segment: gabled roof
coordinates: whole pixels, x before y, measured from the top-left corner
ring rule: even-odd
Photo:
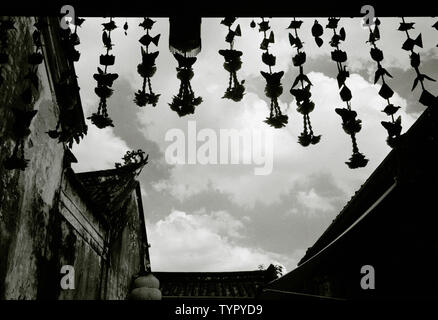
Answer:
[[[431,161],[427,153],[431,146],[427,146],[428,141],[437,136],[437,111],[433,108],[427,108],[420,116],[407,132],[400,137],[399,145],[391,151],[344,207],[312,247],[308,248],[305,255],[300,261],[298,265],[302,264],[320,251],[352,225],[395,181],[404,182],[408,180],[417,173],[414,168],[421,162],[424,167],[427,161]]]
[[[388,223],[396,229],[400,227],[397,220],[398,215],[406,220],[406,215],[410,216],[412,208],[407,208],[405,212],[399,209],[401,205],[405,205],[409,200],[400,203],[400,197],[404,197],[420,185],[432,181],[438,181],[438,170],[436,169],[437,157],[433,151],[438,147],[438,108],[428,108],[401,138],[398,145],[389,154],[346,205],[312,247],[308,249],[296,268],[280,278],[273,281],[264,288],[261,298],[278,297],[289,299],[320,299],[320,289],[315,289],[328,279],[334,282],[333,286],[344,286],[341,279],[345,279],[350,275],[341,273],[340,269],[346,263],[355,263],[354,257],[350,257],[347,253],[367,243],[364,234],[373,237],[373,231],[388,227]],[[391,229],[384,235],[391,239]],[[393,208],[397,208],[391,213],[387,212]],[[373,223],[366,225],[374,217]],[[333,274],[335,269],[340,272]]]
[[[160,288],[164,299],[175,298],[211,298],[215,299],[222,298],[255,298],[261,288],[266,284],[276,278],[275,266],[271,265],[265,270],[245,271],[223,272],[153,272],[160,282]]]
[[[105,223],[110,223],[115,214],[122,209],[134,190],[139,189],[139,183],[135,178],[140,172],[144,164],[140,164],[130,164],[118,168],[105,170],[76,173],[69,167],[66,168],[66,173],[75,188],[82,198],[90,207],[97,216]],[[142,206],[139,204],[139,210],[142,210]],[[143,217],[143,211],[139,214]]]
[[[137,183],[135,179],[136,175],[134,168],[129,168],[123,167],[121,168],[98,171],[79,173],[76,174],[76,176],[83,186],[88,192],[91,200],[98,208],[104,211],[108,214],[114,213],[120,209],[136,187]]]

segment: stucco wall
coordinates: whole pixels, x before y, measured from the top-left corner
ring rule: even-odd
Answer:
[[[133,192],[129,200],[127,207],[128,220],[123,230],[119,235],[110,248],[110,263],[108,273],[107,289],[106,294],[106,299],[126,299],[129,292],[132,281],[132,276],[138,273],[140,270],[141,257],[140,256],[142,241],[142,229],[144,225],[139,216],[138,203],[137,194]]]
[[[46,131],[56,126],[57,118],[57,107],[54,101],[46,69],[44,63],[39,66],[38,74],[40,81],[39,92],[34,94],[37,103],[32,107],[38,111],[30,126],[31,133],[25,142],[25,155],[29,162],[28,167],[25,171],[13,170],[6,170],[3,165],[3,161],[11,155],[15,142],[10,132],[15,119],[9,107],[15,106],[26,84],[23,78],[28,67],[27,60],[29,54],[33,51],[31,34],[33,19],[27,18],[16,18],[16,31],[10,31],[10,41],[8,50],[10,62],[6,67],[8,71],[4,82],[0,89],[0,234],[0,298],[15,299],[31,299],[37,297],[39,262],[38,257],[50,254],[44,251],[47,240],[47,230],[49,223],[50,210],[53,205],[56,191],[59,187],[62,170],[63,146],[54,140],[48,138]]]
[[[97,213],[95,208],[86,198],[71,175],[66,174],[63,161],[64,155],[64,145],[49,137],[46,132],[56,127],[59,111],[54,93],[51,75],[53,71],[43,62],[39,67],[38,74],[40,81],[39,92],[35,94],[36,102],[33,107],[38,111],[30,126],[31,133],[25,140],[25,158],[30,160],[25,171],[4,169],[3,161],[10,156],[15,145],[11,132],[15,119],[10,109],[18,99],[25,86],[24,76],[28,69],[27,59],[33,48],[32,36],[34,19],[28,18],[15,18],[17,31],[10,31],[10,58],[4,83],[0,88],[0,299],[126,299],[133,275],[140,270],[140,251],[143,223],[140,223],[136,193],[132,192],[125,214],[128,216],[128,222],[108,253],[107,239],[109,228],[102,219],[103,212]],[[60,286],[62,265],[73,265],[75,269],[75,290],[62,290]]]

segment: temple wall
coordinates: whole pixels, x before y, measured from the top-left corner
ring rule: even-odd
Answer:
[[[128,222],[108,253],[107,234],[109,229],[102,217],[106,212],[97,212],[75,180],[73,174],[67,174],[64,162],[64,145],[49,137],[46,132],[55,128],[58,120],[59,108],[56,102],[51,75],[54,71],[46,65],[47,60],[39,65],[38,74],[40,82],[38,93],[34,90],[35,103],[32,108],[38,111],[30,126],[31,133],[25,140],[25,158],[30,160],[25,170],[7,170],[3,164],[4,160],[11,155],[15,144],[15,139],[12,134],[15,118],[10,108],[20,102],[20,96],[27,84],[23,78],[28,69],[27,57],[33,50],[32,34],[34,20],[29,18],[15,18],[17,31],[10,31],[8,52],[11,58],[3,73],[5,81],[0,88],[0,299],[125,299],[131,284],[132,276],[140,270],[140,248],[144,223],[140,223],[136,194],[133,190],[127,211]],[[75,270],[75,290],[61,290],[60,281],[63,276],[60,272],[62,265],[73,265]],[[109,253],[111,258],[111,264],[107,265]]]
[[[21,101],[20,96],[27,84],[23,78],[28,70],[27,56],[33,51],[33,45],[31,34],[34,21],[28,18],[17,18],[15,24],[17,31],[9,31],[9,55],[10,63],[6,65],[4,74],[5,81],[0,88],[0,238],[0,298],[13,299],[32,299],[38,297],[38,275],[41,271],[41,258],[51,254],[45,251],[48,234],[47,230],[50,223],[50,211],[54,204],[56,192],[59,188],[62,172],[64,150],[62,144],[58,144],[56,140],[50,139],[45,132],[55,127],[57,122],[57,107],[44,63],[39,66],[38,73],[40,83],[38,92],[33,90],[35,102],[32,108],[38,111],[30,126],[31,133],[25,140],[25,158],[30,160],[25,171],[15,170],[6,170],[2,162],[10,156],[15,145],[15,140],[12,134],[12,129],[15,119],[9,107],[18,105]]]
[[[132,276],[136,274],[140,271],[141,260],[140,256],[142,241],[142,228],[145,224],[139,215],[137,194],[133,192],[129,201],[127,208],[128,220],[119,236],[110,249],[110,263],[108,275],[106,299],[126,299],[127,295],[130,291],[130,286],[132,282]]]

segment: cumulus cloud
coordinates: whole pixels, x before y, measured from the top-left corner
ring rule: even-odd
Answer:
[[[109,101],[109,112],[117,128],[100,130],[91,125],[86,139],[73,149],[80,163],[74,167],[77,171],[111,169],[128,149],[141,148],[150,154],[150,161],[140,177],[148,232],[152,245],[151,251],[153,269],[183,271],[208,271],[256,269],[259,264],[280,263],[291,269],[339,212],[342,207],[383,159],[390,150],[385,141],[386,132],[379,122],[388,118],[381,111],[385,101],[377,94],[381,86],[372,84],[375,67],[369,57],[368,32],[360,27],[360,19],[341,19],[341,25],[347,30],[347,39],[341,46],[348,54],[348,66],[352,76],[346,81],[353,94],[352,105],[364,125],[357,137],[360,150],[371,160],[366,168],[350,170],[345,164],[351,153],[351,140],[342,129],[340,117],[333,110],[346,105],[339,98],[336,80],[336,65],[330,60],[328,43],[331,33],[324,32],[325,45],[318,49],[309,31],[315,19],[305,19],[300,32],[308,58],[304,68],[313,84],[312,98],[316,106],[310,117],[315,132],[322,135],[321,143],[304,149],[296,141],[302,129],[302,116],[296,112],[296,106],[289,89],[298,70],[290,64],[293,51],[288,42],[286,29],[291,19],[271,19],[276,38],[272,48],[278,62],[273,71],[285,70],[283,94],[280,98],[281,107],[289,117],[289,124],[281,130],[271,129],[263,121],[269,113],[268,101],[264,96],[264,81],[259,72],[266,69],[261,60],[260,44],[262,37],[258,30],[249,28],[250,19],[239,18],[243,36],[236,38],[235,48],[243,51],[243,65],[238,74],[240,80],[246,79],[247,92],[239,104],[222,98],[228,82],[228,74],[223,68],[223,58],[217,51],[229,45],[224,41],[227,30],[217,18],[202,21],[202,50],[194,67],[193,90],[205,100],[192,115],[180,118],[168,106],[179,85],[175,70],[177,63],[168,50],[168,19],[158,19],[153,29],[161,35],[157,71],[152,80],[154,91],[161,94],[157,107],[139,108],[132,103],[133,93],[141,87],[141,79],[135,70],[140,60],[139,42],[141,28],[134,28],[141,19],[129,20],[130,30],[126,38],[119,28],[114,33],[116,63],[110,71],[119,73],[114,94]],[[187,132],[188,120],[196,120],[198,130],[209,128],[219,133],[220,129],[250,129],[273,133],[274,160],[272,175],[254,176],[254,165],[168,165],[163,156],[169,143],[165,141],[166,131],[177,128]],[[385,54],[384,66],[395,76],[389,82],[396,93],[391,101],[399,105],[404,131],[414,122],[420,110],[415,94],[409,92],[413,80],[409,64],[409,55],[400,48],[406,36],[397,30],[399,19],[386,19],[382,20],[380,47]],[[96,108],[97,100],[94,91],[95,82],[92,77],[104,48],[100,43],[101,19],[87,19],[82,28],[80,51],[91,59],[81,58],[77,65],[82,99],[86,117]],[[436,42],[435,33],[423,33],[422,65],[425,70],[436,70],[436,56],[429,51]],[[431,29],[432,19],[417,19],[416,30]],[[321,24],[326,25],[326,19],[320,19]]]
[[[121,162],[121,159],[129,148],[124,140],[119,137],[115,136],[112,128],[99,129],[87,121],[88,129],[88,134],[79,145],[74,145],[72,151],[79,160],[77,164],[72,164],[73,169],[78,172],[98,170],[109,169],[113,169],[116,162]]]
[[[310,72],[309,76],[313,83],[312,98],[316,105],[315,110],[311,115],[312,123],[317,134],[322,134],[322,140],[318,145],[303,149],[297,142],[297,137],[302,129],[302,117],[292,108],[288,111],[289,123],[287,127],[281,130],[272,129],[263,123],[267,108],[266,103],[252,93],[248,93],[240,106],[241,112],[235,115],[231,121],[236,130],[251,129],[270,133],[273,137],[273,172],[265,176],[256,176],[253,171],[254,165],[176,165],[172,172],[172,177],[167,184],[160,183],[160,190],[167,189],[181,201],[207,188],[211,182],[220,190],[233,194],[233,200],[241,205],[253,207],[256,201],[268,204],[278,201],[281,194],[287,193],[293,183],[315,172],[324,171],[332,172],[344,190],[356,190],[383,159],[390,150],[385,141],[386,132],[379,122],[388,120],[382,111],[386,103],[378,94],[381,85],[371,83],[358,74],[352,74],[347,83],[352,88],[353,96],[352,104],[363,124],[363,129],[357,136],[360,150],[371,160],[367,167],[353,172],[345,164],[351,154],[351,143],[341,126],[341,119],[333,110],[344,105],[337,94],[338,89],[336,80],[321,73]],[[392,99],[395,104],[403,106],[400,112],[402,117],[404,130],[410,127],[416,118],[406,113],[406,101],[396,93]],[[216,119],[218,137],[220,126],[230,126],[230,121]],[[198,131],[205,126],[198,120]],[[187,126],[181,128],[187,137]],[[265,186],[276,186],[269,189]]]
[[[256,270],[261,264],[267,267],[270,263],[279,264],[285,267],[295,265],[297,261],[286,256],[251,247],[241,246],[234,243],[235,238],[239,238],[243,227],[243,222],[233,217],[226,212],[214,212],[197,215],[187,213],[180,211],[174,211],[165,218],[147,226],[151,245],[150,252],[153,270],[162,271],[223,271],[246,270]],[[296,259],[303,253],[298,252]]]
[[[298,194],[298,200],[303,204],[311,209],[316,210],[328,211],[334,209],[330,202],[326,199],[321,197],[317,194],[313,188],[309,189],[311,190],[305,191],[300,191]]]

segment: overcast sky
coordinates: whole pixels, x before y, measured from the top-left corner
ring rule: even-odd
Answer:
[[[262,122],[270,113],[264,91],[265,82],[259,72],[268,70],[261,60],[260,43],[264,35],[249,26],[252,19],[239,18],[232,27],[240,24],[243,37],[236,37],[235,48],[243,52],[243,67],[238,73],[239,80],[245,79],[246,94],[240,103],[222,98],[228,84],[228,74],[223,67],[224,60],[217,50],[229,48],[225,38],[228,29],[218,19],[206,18],[202,20],[202,49],[194,66],[193,90],[204,99],[194,114],[180,118],[168,105],[180,86],[176,75],[176,61],[168,49],[169,24],[166,18],[157,18],[150,35],[161,34],[158,50],[157,71],[152,80],[153,90],[161,95],[157,106],[137,107],[133,101],[135,92],[141,88],[142,78],[136,72],[141,59],[139,38],[145,33],[138,25],[143,19],[128,19],[128,36],[124,35],[122,27],[126,19],[116,18],[118,29],[112,32],[116,64],[107,70],[120,74],[113,87],[115,93],[108,101],[110,117],[114,120],[115,128],[98,129],[88,121],[88,136],[72,150],[80,162],[73,167],[76,172],[113,168],[127,150],[142,148],[148,154],[150,161],[140,176],[152,267],[156,271],[213,271],[254,270],[261,264],[266,267],[271,263],[284,265],[288,271],[292,270],[308,248],[314,243],[360,186],[390,151],[385,141],[386,131],[379,122],[389,120],[382,111],[386,103],[378,94],[380,84],[373,85],[376,63],[369,57],[368,30],[362,28],[359,19],[341,19],[339,27],[345,26],[347,37],[340,47],[348,53],[347,65],[351,75],[346,82],[353,94],[352,106],[363,123],[361,132],[357,136],[359,148],[370,160],[365,168],[350,170],[345,163],[351,155],[351,140],[342,129],[340,117],[334,112],[334,108],[345,107],[338,94],[336,64],[330,58],[329,42],[332,30],[324,29],[324,46],[317,47],[310,32],[314,19],[305,19],[299,31],[308,58],[303,67],[313,84],[311,91],[315,109],[310,115],[315,133],[322,135],[321,143],[305,148],[296,142],[302,130],[302,117],[296,110],[296,104],[289,90],[298,72],[290,59],[297,51],[289,45],[287,28],[291,20],[287,18],[269,19],[276,41],[269,49],[277,57],[277,64],[272,71],[285,71],[282,81],[284,90],[279,103],[290,119],[285,128],[275,129]],[[273,172],[268,175],[254,175],[254,165],[169,165],[163,156],[170,143],[164,139],[169,129],[178,128],[187,133],[188,120],[196,120],[197,129],[210,128],[219,134],[219,129],[250,129],[273,133]],[[390,101],[402,107],[400,111],[404,133],[425,109],[418,102],[420,89],[410,92],[415,74],[409,63],[409,53],[401,49],[407,35],[397,30],[400,20],[383,18],[381,28],[381,40],[376,43],[384,53],[383,66],[395,77],[387,82],[396,93]],[[94,93],[95,81],[92,76],[97,70],[100,55],[105,50],[101,40],[103,18],[88,18],[79,30],[81,58],[76,65],[85,117],[97,110],[98,98]],[[416,50],[421,53],[421,71],[438,80],[437,50],[438,32],[431,27],[436,21],[431,18],[406,19],[417,22],[410,36],[415,38],[421,31],[424,45]],[[438,84],[426,81],[426,88],[436,94]],[[318,19],[325,28],[327,19]]]

